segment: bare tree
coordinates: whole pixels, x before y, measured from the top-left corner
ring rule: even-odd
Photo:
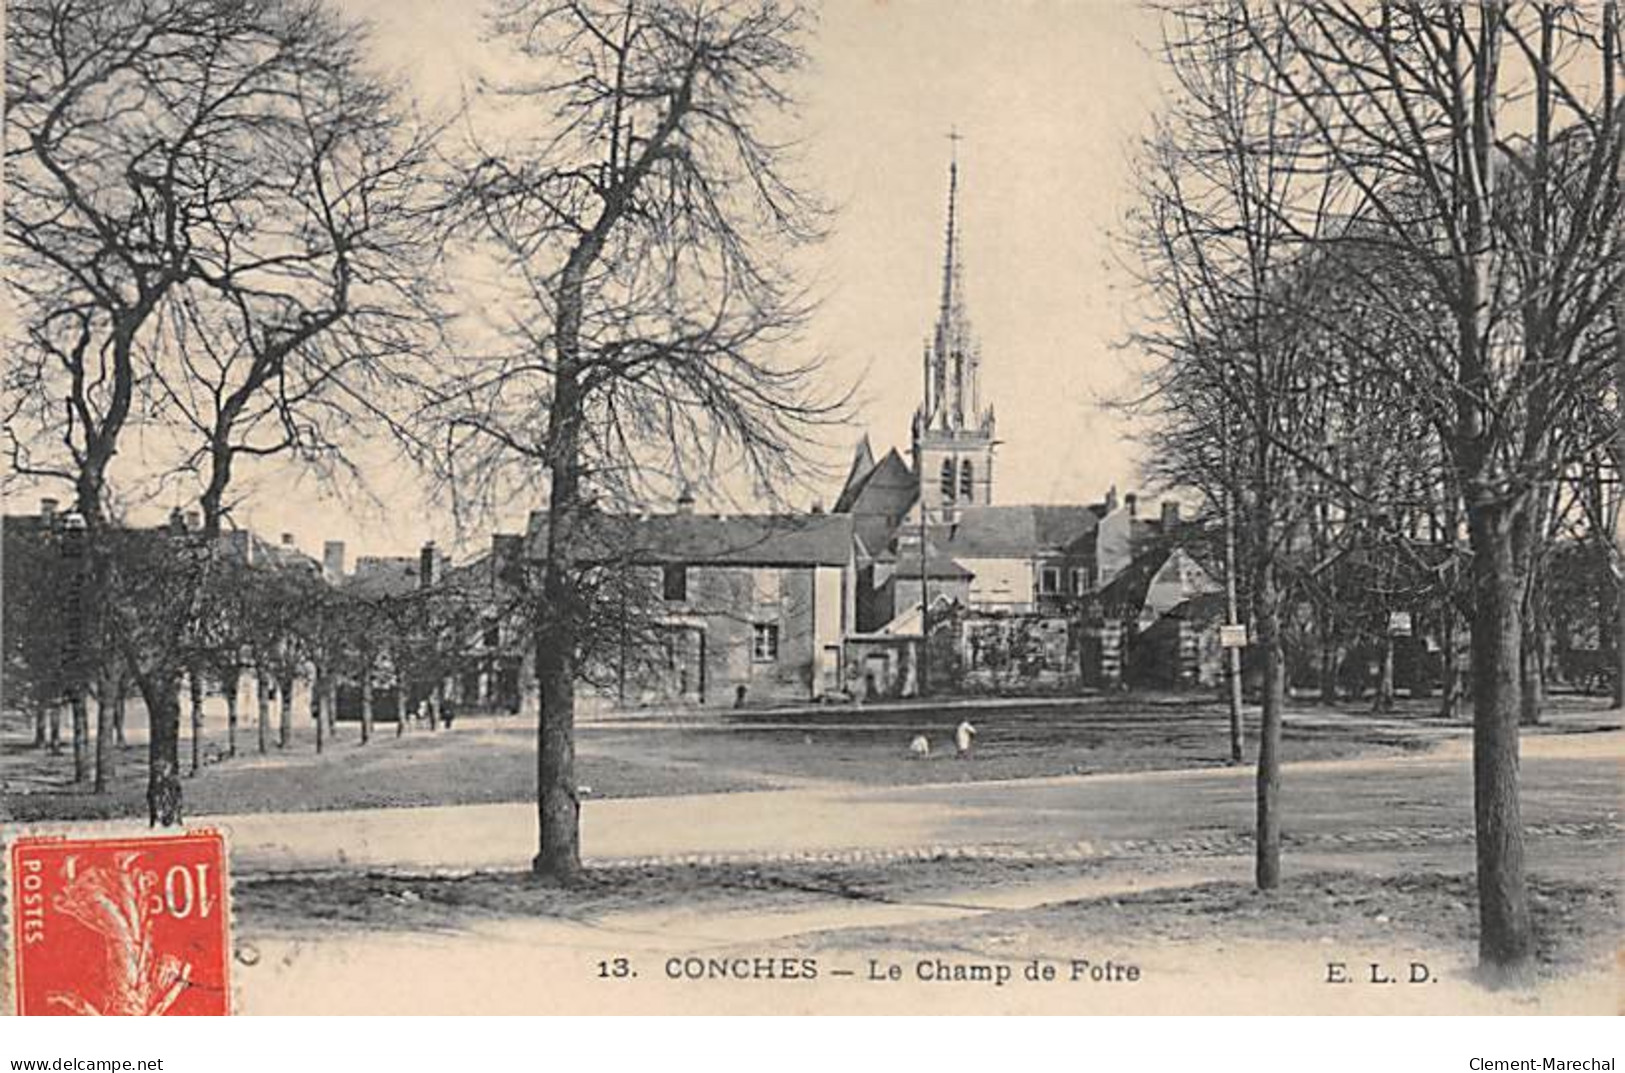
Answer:
[[[1330,202],[1277,202],[1271,227],[1362,251],[1368,262],[1392,268],[1356,278],[1365,317],[1386,316],[1409,345],[1368,350],[1369,369],[1401,386],[1436,434],[1462,503],[1471,552],[1474,767],[1481,961],[1491,979],[1519,978],[1530,969],[1534,946],[1525,884],[1517,784],[1517,743],[1524,584],[1540,534],[1535,507],[1540,491],[1562,471],[1570,447],[1558,433],[1614,367],[1604,317],[1620,291],[1621,131],[1614,95],[1619,66],[1617,16],[1580,7],[1338,3],[1262,10],[1239,4],[1207,10],[1209,26],[1267,65],[1257,84],[1306,136],[1295,146],[1288,167],[1326,174]],[[1411,316],[1417,293],[1443,316]],[[1328,232],[1327,216],[1347,223]]]
[[[378,386],[401,379],[390,359],[419,352],[423,332],[422,205],[414,200],[428,149],[395,112],[389,90],[363,71],[357,33],[311,0],[254,0],[226,5],[185,0],[107,6],[44,0],[19,6],[8,25],[8,239],[22,254],[16,280],[27,347],[7,385],[14,472],[29,478],[71,480],[90,530],[91,591],[106,584],[97,550],[109,521],[108,472],[122,435],[136,422],[164,431],[147,468],[199,472],[204,522],[198,540],[212,561],[236,458],[288,452],[331,463],[333,411],[388,416],[387,396]],[[168,632],[136,631],[161,642],[155,650],[124,648],[153,718],[148,791],[154,823],[179,820],[178,709],[171,709],[172,678],[201,657],[199,602],[164,604],[187,617]]]
[[[539,137],[479,156],[465,200],[495,262],[517,283],[506,352],[472,365],[434,415],[449,431],[451,467],[463,488],[490,493],[547,481],[548,508],[538,540],[539,594],[531,613],[542,709],[539,731],[539,874],[567,882],[579,872],[578,806],[573,771],[573,709],[587,594],[574,560],[581,554],[577,531],[588,512],[614,509],[674,494],[676,484],[735,466],[770,488],[789,471],[810,430],[834,412],[811,388],[816,365],[781,359],[807,312],[779,254],[816,236],[820,213],[790,178],[788,150],[773,132],[791,108],[790,81],[806,61],[801,45],[811,17],[799,4],[760,0],[716,4],[677,0],[503,0],[492,25],[529,65],[525,78],[490,96],[507,102]]]
[[[1234,517],[1251,594],[1253,641],[1263,673],[1257,772],[1256,883],[1263,890],[1280,883],[1280,750],[1288,681],[1283,631],[1288,558],[1305,513],[1302,444],[1315,441],[1326,417],[1324,404],[1302,386],[1324,379],[1325,344],[1312,320],[1292,314],[1319,280],[1307,267],[1304,235],[1280,225],[1284,205],[1325,205],[1330,196],[1326,174],[1293,167],[1293,155],[1310,132],[1301,119],[1280,107],[1268,87],[1269,65],[1212,9],[1170,12],[1165,59],[1180,89],[1142,153],[1143,194],[1131,236],[1139,272],[1156,310],[1135,340],[1152,359],[1151,390],[1140,403],[1155,422],[1161,480],[1200,488],[1227,519]]]

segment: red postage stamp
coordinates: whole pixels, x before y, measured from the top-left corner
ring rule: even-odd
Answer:
[[[150,1015],[224,1015],[229,1013],[230,916],[224,839],[218,831],[206,830],[177,835],[87,839],[24,837],[11,844],[9,856],[9,895],[16,1004],[19,1014]]]

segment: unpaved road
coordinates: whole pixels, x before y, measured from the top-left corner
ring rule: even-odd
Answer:
[[[843,856],[962,847],[1073,850],[1081,856],[1165,843],[1199,852],[1234,852],[1253,826],[1253,773],[1249,767],[904,787],[888,789],[841,787],[585,802],[582,845],[589,860],[694,859],[700,861],[826,855]],[[501,804],[197,818],[228,830],[238,874],[365,867],[415,871],[525,868],[535,851],[536,813],[527,805]],[[1471,831],[1471,764],[1466,742],[1454,741],[1425,755],[1286,764],[1282,792],[1286,835],[1309,844],[1335,846],[1340,839],[1405,841],[1417,837],[1457,841]],[[1523,745],[1523,817],[1532,826],[1619,825],[1625,769],[1625,731],[1529,738]]]

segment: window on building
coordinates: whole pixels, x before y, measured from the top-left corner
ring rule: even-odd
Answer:
[[[970,501],[974,498],[973,494],[974,482],[973,464],[971,460],[967,459],[961,463],[960,480],[960,497],[965,500]]]
[[[779,636],[777,624],[753,624],[752,652],[753,662],[775,662],[778,657]]]
[[[685,601],[687,597],[687,579],[686,566],[679,564],[668,564],[663,567],[662,586],[664,599],[668,601]]]
[[[1059,594],[1061,590],[1061,570],[1057,567],[1043,567],[1040,574],[1040,593],[1046,595],[1052,595]]]
[[[1085,567],[1077,567],[1072,570],[1073,596],[1080,597],[1087,595],[1092,589],[1089,570]]]
[[[955,493],[955,473],[954,464],[951,459],[944,459],[941,466],[941,473],[940,484],[942,499],[950,503],[954,501]]]

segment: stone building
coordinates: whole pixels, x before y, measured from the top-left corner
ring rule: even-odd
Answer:
[[[727,515],[695,513],[686,501],[676,513],[602,516],[585,525],[576,562],[610,564],[633,580],[623,611],[624,629],[601,646],[585,691],[604,703],[623,707],[724,706],[815,701],[845,690],[844,639],[855,630],[857,604],[854,577],[855,538],[852,517],[834,514]],[[532,556],[537,555],[545,529],[545,514],[534,513],[528,530]]]

